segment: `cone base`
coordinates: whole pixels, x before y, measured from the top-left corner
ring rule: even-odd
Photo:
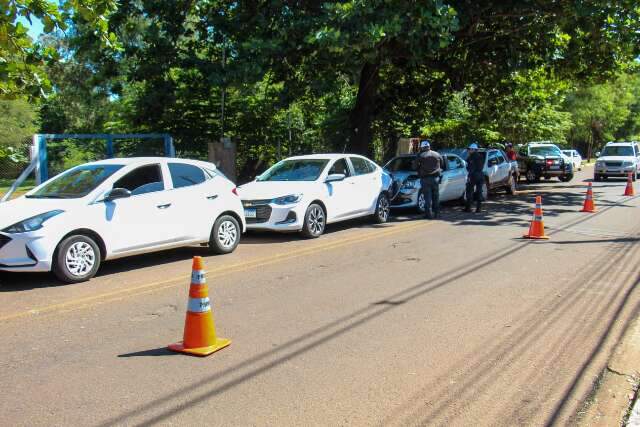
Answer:
[[[595,213],[598,211],[595,209],[584,209],[584,208],[579,211],[581,212],[591,213]]]
[[[526,239],[533,239],[546,240],[550,238],[547,236],[539,236],[527,235],[523,235],[523,238]]]
[[[231,341],[227,339],[221,338],[217,338],[214,344],[210,346],[205,347],[193,348],[185,348],[182,341],[168,346],[168,349],[177,352],[199,356],[207,356],[230,345]]]

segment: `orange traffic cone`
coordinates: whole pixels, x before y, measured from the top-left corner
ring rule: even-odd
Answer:
[[[189,298],[186,316],[183,341],[168,346],[169,350],[201,356],[207,356],[229,345],[231,341],[227,339],[217,337],[215,331],[215,327],[208,294],[208,289],[203,269],[203,262],[201,257],[197,256],[193,258],[192,276],[189,294]]]
[[[633,185],[632,180],[632,175],[631,171],[628,175],[628,178],[626,187],[623,196],[634,196],[635,194]]]
[[[541,196],[536,196],[536,202],[532,221],[531,222],[528,234],[524,235],[523,238],[530,239],[549,239],[549,237],[545,236],[544,227],[542,208],[542,200]]]
[[[593,199],[592,184],[593,183],[589,182],[585,200],[584,202],[583,209],[579,212],[585,212],[592,213],[596,212],[596,208]]]

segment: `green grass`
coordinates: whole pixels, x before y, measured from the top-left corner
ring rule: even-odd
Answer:
[[[12,197],[13,198],[17,197],[25,193],[35,187],[35,179],[28,179],[23,182],[21,186],[18,187]],[[14,181],[13,179],[8,179],[0,178],[0,196],[4,195],[10,188]]]

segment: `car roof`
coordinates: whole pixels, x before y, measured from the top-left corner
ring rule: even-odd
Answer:
[[[164,163],[169,162],[190,164],[211,169],[217,169],[214,163],[191,159],[186,159],[162,157],[124,157],[122,158],[110,158],[87,163],[91,165],[120,165],[125,166],[150,163]]]
[[[608,146],[624,146],[633,145],[636,143],[632,142],[609,142],[605,145]]]
[[[289,157],[283,160],[293,160],[314,159],[333,160],[342,158],[347,157],[354,157],[367,158],[361,155],[346,153],[317,153],[319,154],[314,154],[295,156]]]

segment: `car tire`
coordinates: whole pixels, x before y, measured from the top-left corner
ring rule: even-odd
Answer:
[[[373,219],[375,223],[380,224],[388,222],[390,215],[390,204],[389,199],[386,193],[381,193],[378,198],[375,211],[373,215]]]
[[[596,182],[600,182],[602,179],[603,178],[599,175],[594,175],[593,181],[594,180]]]
[[[324,232],[326,224],[326,213],[320,204],[312,203],[307,209],[304,218],[303,229],[302,227],[301,234],[306,238],[319,238]]]
[[[517,189],[517,178],[515,175],[511,175],[506,187],[505,188],[507,194],[509,195],[513,195],[516,193]]]
[[[568,175],[563,175],[559,177],[560,181],[563,182],[568,182],[572,180],[574,176],[573,174],[566,174]]]
[[[64,283],[78,283],[90,280],[97,272],[100,266],[101,260],[101,252],[96,242],[88,236],[84,235],[73,235],[66,238],[59,243],[54,253],[52,270],[55,276]]]
[[[416,209],[419,214],[424,214],[425,212],[426,201],[424,195],[424,194],[420,189],[418,196],[418,198],[416,204]]]
[[[525,173],[525,177],[527,182],[530,183],[535,183],[539,181],[540,179],[540,177],[532,170],[534,169],[528,169]]]
[[[221,215],[215,222],[212,228],[209,241],[209,249],[216,254],[227,254],[233,252],[239,244],[241,237],[241,229],[237,219],[230,215]]]

